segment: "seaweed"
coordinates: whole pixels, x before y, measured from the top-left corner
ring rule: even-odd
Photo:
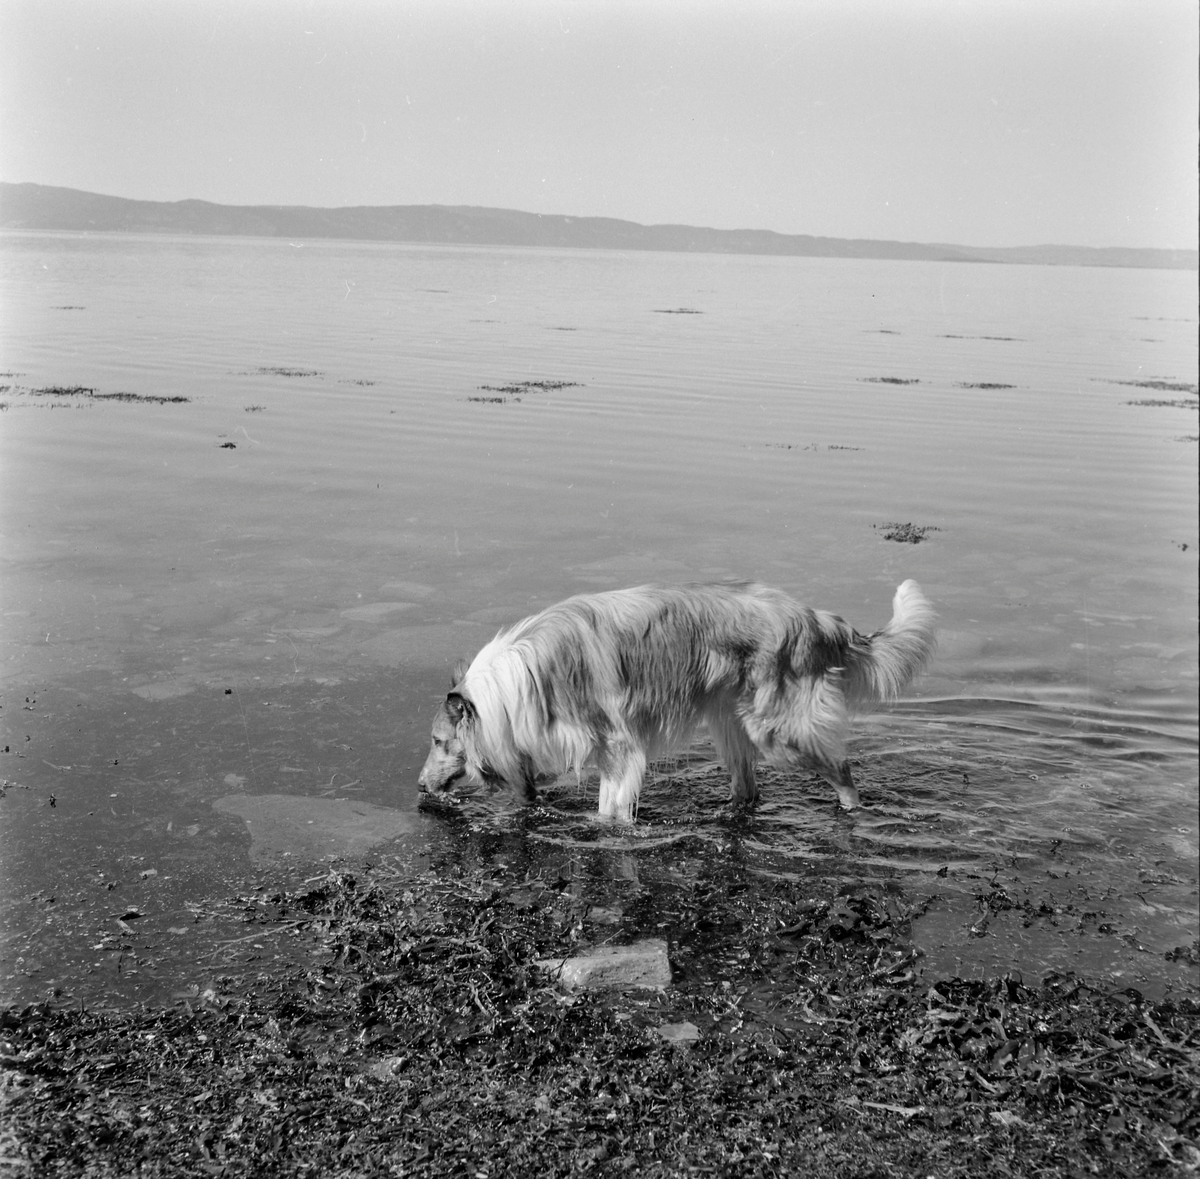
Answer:
[[[1141,399],[1124,402],[1125,405],[1156,407],[1162,407],[1196,409],[1200,408],[1200,402],[1194,401],[1187,401],[1180,399],[1171,400],[1159,399]]]
[[[481,385],[481,389],[509,394],[543,391],[553,391],[573,387],[582,387],[580,382],[553,380],[538,380],[514,382],[503,386]]]
[[[872,526],[883,530],[884,539],[904,543],[918,544],[924,540],[928,533],[942,530],[935,526],[920,526],[910,523],[891,522]]]
[[[524,394],[553,391],[575,387],[583,387],[579,381],[539,380],[514,382],[503,385],[480,385],[479,389],[491,393],[504,395],[491,397],[467,396],[468,401],[505,404],[511,399],[519,402]]]
[[[1196,384],[1158,379],[1145,379],[1143,380],[1119,380],[1111,382],[1120,385],[1163,391],[1180,392],[1187,393],[1196,396],[1198,392]]]
[[[1018,977],[921,980],[907,938],[913,913],[894,891],[864,884],[816,897],[802,881],[737,871],[724,861],[721,873],[617,911],[606,910],[605,938],[660,924],[670,940],[677,978],[665,992],[562,992],[535,964],[539,956],[568,953],[589,931],[589,912],[569,869],[528,874],[496,864],[403,879],[382,865],[331,874],[294,892],[242,898],[247,921],[263,932],[278,927],[313,944],[314,962],[240,986],[226,975],[170,1008],[106,1013],[53,1002],[0,1012],[0,1036],[8,1072],[6,1160],[42,1175],[406,1175],[727,1174],[1117,1175],[1192,1169],[1200,1162],[1200,1003],[1188,995],[1159,1002],[1064,974],[1030,985]],[[775,981],[770,1004],[760,998],[764,977]]]
[[[169,396],[139,394],[127,392],[115,392],[111,393],[91,393],[92,400],[108,400],[129,403],[177,404],[189,403],[191,398],[179,395]]]
[[[98,393],[93,387],[75,386],[47,386],[28,390],[31,395],[61,398],[73,397],[86,399],[92,401],[114,401],[128,403],[173,404],[189,403],[191,398],[178,395],[169,396],[140,394],[123,391],[108,393]]]
[[[279,376],[287,378],[301,378],[320,377],[324,375],[322,371],[285,366],[260,366],[239,375],[264,375]]]
[[[762,444],[767,448],[789,450],[808,450],[817,451],[824,449],[835,451],[860,451],[866,448],[856,446],[833,444],[824,445],[816,443],[805,444],[772,442]]]

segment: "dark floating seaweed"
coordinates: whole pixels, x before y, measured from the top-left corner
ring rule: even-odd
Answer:
[[[98,393],[94,388],[81,386],[50,386],[28,390],[32,396],[75,397],[96,401],[115,401],[127,403],[168,404],[190,403],[191,398],[179,395],[169,396],[140,394],[122,391],[107,393]]]
[[[480,389],[506,393],[520,393],[534,391],[552,391],[572,387],[583,387],[581,382],[551,380],[517,382],[503,386],[481,385]]]
[[[938,526],[920,526],[910,523],[889,522],[871,527],[883,530],[884,539],[904,543],[918,544],[925,539],[928,533],[942,531]]]
[[[812,451],[819,451],[823,449],[834,451],[860,451],[866,449],[862,447],[846,445],[813,443],[807,444],[772,442],[762,444],[767,448],[787,450]]]
[[[132,403],[177,404],[190,402],[191,398],[178,395],[172,396],[146,395],[127,392],[115,392],[113,393],[95,393],[91,395],[94,400],[109,400]]]
[[[1020,342],[1021,338],[1015,337],[987,335],[972,335],[944,334],[939,338],[956,339],[974,339],[1007,342]]]
[[[1136,406],[1165,407],[1192,409],[1200,409],[1200,402],[1194,401],[1187,401],[1180,399],[1173,400],[1153,399],[1130,400],[1123,404]]]
[[[269,375],[290,378],[299,378],[320,377],[324,375],[321,371],[281,366],[262,366],[238,375]]]
[[[1159,379],[1146,379],[1144,380],[1119,380],[1111,382],[1120,385],[1162,391],[1167,391],[1187,393],[1196,396],[1198,392],[1197,385],[1188,383],[1170,381]]]
[[[553,380],[517,381],[504,385],[482,385],[478,388],[489,393],[506,395],[489,397],[467,396],[466,401],[488,403],[507,403],[510,399],[520,401],[523,394],[553,391],[573,387],[583,387],[581,382]]]

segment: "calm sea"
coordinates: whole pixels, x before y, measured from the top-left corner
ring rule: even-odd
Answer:
[[[914,576],[939,609],[939,657],[899,706],[858,724],[853,752],[868,809],[846,821],[814,783],[776,783],[744,835],[770,869],[885,876],[931,898],[921,946],[936,963],[1084,965],[1146,984],[1187,974],[1163,955],[1197,937],[1197,276],[1187,272],[270,240],[9,234],[0,236],[0,521],[3,527],[3,826],[8,962],[0,988],[7,996],[84,986],[112,965],[89,946],[126,902],[169,927],[219,886],[251,875],[242,820],[212,806],[232,794],[343,797],[413,812],[431,710],[453,667],[504,624],[573,592],[658,581],[755,577],[872,630],[888,618],[895,585]],[[970,934],[985,884],[1058,908],[1055,920],[984,939]],[[651,784],[645,793],[644,832],[680,826],[722,840],[730,823],[701,786],[706,812]],[[580,831],[581,808],[567,802],[553,841],[610,838]],[[886,539],[893,523],[927,530],[918,544]],[[437,843],[438,818],[420,818],[420,838]]]

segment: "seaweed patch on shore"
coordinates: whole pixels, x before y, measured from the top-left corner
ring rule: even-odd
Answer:
[[[876,529],[882,529],[884,539],[901,543],[917,544],[923,541],[929,533],[941,531],[938,526],[920,526],[910,523],[891,522],[878,525],[871,526]]]
[[[247,922],[264,936],[278,931],[311,944],[312,962],[240,986],[224,975],[172,1008],[110,1013],[50,1002],[0,1013],[6,1083],[7,1160],[40,1175],[488,1175],[812,1175],[1129,1175],[1193,1169],[1200,1163],[1200,1003],[1187,995],[1159,1002],[1062,974],[1031,985],[1016,977],[919,981],[906,937],[912,915],[896,891],[862,884],[814,897],[811,882],[747,871],[698,841],[685,852],[711,861],[710,871],[649,897],[631,881],[625,910],[586,905],[567,853],[557,871],[504,864],[449,864],[415,880],[380,863],[352,874],[335,872],[296,891],[241,899]],[[664,991],[563,992],[537,960],[572,954],[583,941],[628,938],[641,927],[669,939],[675,979]]]

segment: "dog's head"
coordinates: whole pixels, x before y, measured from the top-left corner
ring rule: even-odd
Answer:
[[[474,708],[469,699],[458,691],[452,691],[439,707],[432,726],[430,750],[418,779],[418,784],[423,790],[433,793],[444,793],[457,781],[467,775],[467,759],[462,729],[475,721]]]

